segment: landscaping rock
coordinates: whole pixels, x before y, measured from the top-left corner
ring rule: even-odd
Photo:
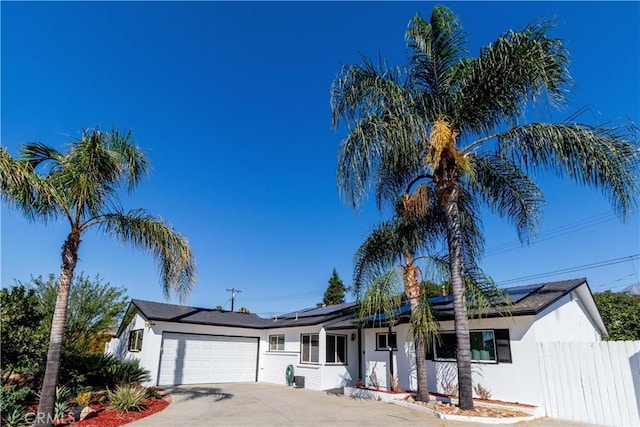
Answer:
[[[89,407],[86,407],[81,410],[80,415],[80,419],[81,421],[87,419],[97,416],[97,412],[93,409]]]

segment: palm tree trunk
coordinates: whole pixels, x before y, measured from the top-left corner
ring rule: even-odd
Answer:
[[[416,400],[420,401],[429,402],[429,397],[427,379],[426,366],[425,337],[424,333],[416,329],[414,332],[414,350],[416,366],[416,373],[418,385],[417,389]],[[410,304],[411,315],[414,316],[419,307],[421,290],[419,280],[418,268],[413,265],[414,260],[412,254],[407,253],[405,256],[404,278],[405,292],[409,300]]]
[[[78,250],[80,242],[80,230],[72,230],[65,242],[62,249],[62,263],[60,277],[58,282],[57,297],[52,322],[46,366],[35,425],[52,426],[54,421],[54,410],[56,391],[59,373],[62,348],[70,289],[78,257]]]
[[[414,331],[414,350],[416,362],[417,387],[416,400],[425,402],[429,402],[429,396],[427,380],[426,351],[426,336],[418,331]],[[419,302],[418,298],[412,298],[410,301],[411,312],[414,313],[418,308]]]
[[[470,336],[467,309],[465,297],[465,288],[463,268],[462,239],[457,201],[449,201],[445,206],[445,212],[447,231],[447,237],[449,249],[449,257],[454,313],[454,322],[457,344],[457,360],[459,405],[460,409],[473,409],[472,388]]]

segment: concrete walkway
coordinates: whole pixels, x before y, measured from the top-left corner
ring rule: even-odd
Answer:
[[[479,424],[445,421],[424,412],[388,403],[370,400],[356,399],[335,393],[293,388],[279,385],[260,383],[236,383],[175,387],[169,389],[173,402],[165,410],[129,424],[130,427],[157,426],[329,426],[414,426],[418,425],[464,427],[477,426]],[[518,426],[584,426],[584,424],[575,424],[547,419],[518,424]]]

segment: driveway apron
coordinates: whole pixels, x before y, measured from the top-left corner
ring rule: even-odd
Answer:
[[[351,398],[338,392],[297,389],[280,385],[260,383],[232,383],[173,387],[168,389],[173,401],[165,410],[129,424],[131,427],[154,426],[329,426],[458,426],[475,426],[479,424],[445,421],[425,412],[379,401]],[[519,425],[561,426],[567,423],[558,423],[554,420],[540,420],[540,423],[524,423]]]

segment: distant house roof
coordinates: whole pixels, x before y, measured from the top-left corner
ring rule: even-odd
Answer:
[[[127,314],[137,309],[146,319],[150,320],[194,324],[236,327],[256,329],[265,329],[315,325],[347,315],[351,317],[356,303],[350,303],[304,309],[273,318],[263,318],[251,313],[243,313],[205,308],[186,306],[133,299],[127,310]],[[119,336],[125,326],[123,322],[118,331]]]

